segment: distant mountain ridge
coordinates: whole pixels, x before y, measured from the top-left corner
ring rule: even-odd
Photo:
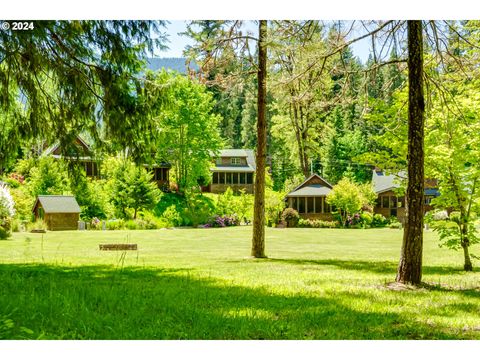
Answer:
[[[187,74],[187,59],[182,57],[177,58],[147,58],[147,68],[153,71],[157,71],[163,69],[167,70],[176,71],[183,74]],[[198,70],[198,66],[191,60],[190,65],[190,69]]]

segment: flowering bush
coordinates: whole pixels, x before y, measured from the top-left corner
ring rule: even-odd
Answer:
[[[282,220],[286,222],[288,227],[295,227],[298,223],[299,219],[299,215],[297,211],[295,209],[291,208],[287,208],[283,211],[282,216]]]
[[[236,226],[240,225],[240,220],[236,215],[236,214],[231,215],[233,216],[218,216],[218,215],[214,217],[206,224],[202,227],[208,228],[213,227],[219,227]]]
[[[4,239],[10,236],[11,220],[15,213],[14,201],[7,186],[5,184],[1,184],[0,187],[0,239]]]

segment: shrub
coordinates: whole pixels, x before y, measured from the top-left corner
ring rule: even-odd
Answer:
[[[298,222],[298,227],[307,228],[338,228],[341,224],[337,221],[326,221],[315,219],[317,220],[307,219],[302,219],[300,218]]]
[[[187,196],[187,201],[186,208],[182,210],[180,214],[182,219],[181,224],[184,225],[189,225],[196,226],[200,224],[204,224],[208,222],[211,217],[215,214],[215,206],[213,202],[210,198],[205,197],[201,194],[197,193],[188,193]]]
[[[218,215],[214,217],[203,227],[221,227],[236,226],[240,225],[240,221],[238,217],[236,215],[228,216],[218,216]]]
[[[38,220],[32,223],[27,224],[27,229],[28,231],[35,230],[47,230],[47,224],[42,219],[38,219]]]
[[[10,238],[11,232],[7,228],[2,225],[0,225],[0,240],[3,240],[8,238],[9,236]]]
[[[375,214],[373,217],[372,223],[372,227],[384,227],[386,226],[388,222],[387,220],[383,215],[379,214]]]
[[[265,192],[265,214],[266,220],[268,225],[271,226],[278,223],[281,219],[282,210],[285,204],[284,201],[284,196],[282,193],[276,192],[268,188],[267,188]]]
[[[285,208],[282,214],[282,220],[286,222],[288,227],[293,227],[297,226],[299,220],[299,216],[298,211],[292,208]]]
[[[182,224],[182,219],[180,214],[177,210],[175,206],[176,205],[172,205],[166,209],[163,213],[160,219],[165,223],[167,227],[171,227],[178,226]]]
[[[364,213],[360,214],[360,219],[361,223],[364,228],[367,228],[371,226],[373,221],[373,214],[372,214],[368,212],[362,212]]]
[[[25,220],[30,221],[32,218],[32,207],[34,203],[35,199],[27,190],[26,186],[21,186],[17,188],[11,188],[10,191],[15,204],[15,218],[21,220]]]
[[[400,229],[402,228],[402,224],[400,222],[396,221],[392,221],[388,226],[389,228],[394,229]]]
[[[14,201],[6,184],[2,184],[0,187],[0,239],[4,239],[10,237],[11,223],[12,218],[15,214],[15,205]]]
[[[107,230],[120,230],[125,228],[125,221],[122,219],[111,219],[113,220],[109,220],[106,222],[106,226]]]

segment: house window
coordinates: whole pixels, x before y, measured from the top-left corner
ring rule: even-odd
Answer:
[[[397,197],[395,196],[391,196],[390,199],[390,207],[393,208],[397,208]]]
[[[253,173],[248,173],[246,174],[247,176],[247,182],[245,183],[249,184],[253,184]]]
[[[321,213],[322,211],[322,203],[323,197],[316,197],[315,200],[315,212],[317,213]]]
[[[222,163],[222,158],[216,158],[216,165],[221,165]]]
[[[239,176],[240,178],[239,183],[241,184],[245,184],[246,178],[245,173],[240,173]]]
[[[305,198],[303,197],[299,197],[298,200],[298,212],[301,213],[305,213]]]
[[[212,183],[214,184],[218,184],[219,182],[219,173],[215,172],[214,171],[213,176]]]
[[[220,184],[224,184],[225,182],[225,173],[221,172],[219,174],[219,179],[218,183]]]
[[[298,210],[297,205],[297,199],[298,198],[294,197],[292,198],[291,199],[291,208],[296,209],[294,210]]]
[[[232,184],[232,173],[226,173],[226,183],[228,184]]]
[[[382,199],[382,208],[389,208],[389,196],[383,196]]]
[[[307,212],[310,213],[314,213],[314,198],[312,197],[308,197],[307,200]]]
[[[240,165],[241,163],[241,159],[239,158],[231,158],[231,164],[234,165]]]
[[[163,180],[163,169],[161,168],[156,168],[155,171],[155,180]]]

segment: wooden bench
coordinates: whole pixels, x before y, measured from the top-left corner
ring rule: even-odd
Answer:
[[[99,250],[137,250],[137,244],[99,244]]]

